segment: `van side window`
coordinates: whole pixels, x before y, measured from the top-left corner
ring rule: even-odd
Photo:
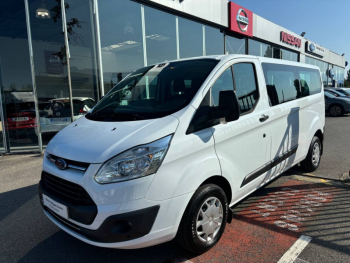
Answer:
[[[211,106],[218,106],[219,94],[220,91],[225,90],[234,90],[234,87],[232,73],[231,67],[228,67],[220,76],[216,81],[212,87],[211,90]]]
[[[315,69],[301,68],[300,67],[299,73],[300,81],[302,90],[306,90],[308,91],[310,95],[316,94],[321,92],[321,84],[320,75],[319,71]]]
[[[236,95],[239,102],[241,114],[248,112],[253,109],[259,98],[259,94],[253,64],[249,63],[238,63],[233,65],[234,79],[236,91]]]
[[[296,73],[296,67],[285,65],[278,64],[262,63],[262,65],[265,77],[267,91],[269,98],[271,107],[276,105],[294,100],[309,95],[309,91],[305,89],[300,89],[299,79]]]

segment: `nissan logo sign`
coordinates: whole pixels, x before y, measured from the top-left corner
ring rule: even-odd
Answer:
[[[56,165],[58,169],[63,170],[67,168],[67,164],[65,160],[58,158],[60,159],[56,159],[55,164]]]
[[[239,29],[243,32],[246,32],[248,28],[249,22],[248,16],[245,10],[240,8],[237,14],[237,18],[236,18],[238,25]]]

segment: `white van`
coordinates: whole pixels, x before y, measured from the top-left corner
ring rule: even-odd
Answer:
[[[285,171],[298,163],[308,172],[317,170],[321,160],[325,118],[325,105],[320,70],[315,66],[281,60],[244,55],[221,55],[166,62],[134,71],[118,84],[87,114],[65,128],[52,139],[46,149],[41,180],[39,186],[40,199],[46,215],[59,227],[76,238],[96,246],[115,248],[140,248],[158,244],[176,238],[182,246],[195,253],[202,253],[214,246],[221,237],[226,225],[232,218],[232,206]]]

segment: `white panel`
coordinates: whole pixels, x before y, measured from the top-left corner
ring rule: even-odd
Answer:
[[[317,57],[312,55],[305,52],[305,43],[309,40],[303,37],[298,34],[293,32],[270,21],[255,14],[253,14],[253,36],[258,38],[275,44],[281,46],[283,46],[301,53],[301,62],[305,62],[305,55],[336,65],[343,67],[345,67],[345,58],[333,52],[326,48],[324,48],[325,51],[322,58]],[[285,32],[301,39],[302,41],[300,48],[290,45],[281,41],[281,31]]]
[[[213,23],[223,26],[228,27],[228,1],[226,0],[182,0],[184,1],[178,0],[150,0],[148,1],[153,2],[184,13],[195,16],[199,18],[204,19]]]

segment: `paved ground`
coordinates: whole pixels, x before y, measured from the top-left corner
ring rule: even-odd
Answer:
[[[317,171],[314,172],[313,175],[325,178],[335,179],[338,180],[343,174],[348,172],[350,168],[350,114],[339,117],[334,117],[326,116],[324,150],[320,166]],[[293,170],[297,173],[301,172],[296,166]]]
[[[90,246],[66,234],[49,221],[42,212],[37,194],[37,184],[39,177],[42,157],[37,155],[19,156],[0,157],[0,179],[2,183],[0,187],[0,262],[97,262],[183,262],[187,260],[193,262],[277,262],[299,238],[302,234],[311,237],[311,241],[298,257],[298,262],[350,262],[350,202],[350,185],[313,178],[286,174],[262,189],[235,207],[235,214],[233,222],[228,225],[223,237],[217,246],[209,252],[199,256],[188,253],[174,242],[170,242],[153,247],[136,250],[120,250],[106,249]]]

